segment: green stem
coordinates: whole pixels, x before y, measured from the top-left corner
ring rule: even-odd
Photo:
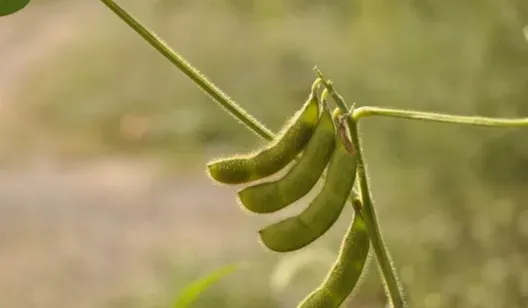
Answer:
[[[372,246],[376,255],[380,270],[393,308],[401,308],[405,307],[403,289],[398,280],[396,270],[392,264],[389,253],[384,243],[378,221],[370,191],[365,163],[364,162],[362,149],[358,131],[357,119],[347,116],[345,119],[350,132],[350,136],[355,147],[356,147],[357,173],[363,205],[364,216]],[[331,81],[326,81],[319,69],[314,69],[321,79],[323,84],[332,96],[337,106],[345,113],[350,112],[342,96],[338,94],[335,90]]]
[[[464,116],[427,112],[408,110],[402,110],[364,106],[354,109],[351,117],[356,121],[362,118],[372,116],[379,116],[401,118],[434,122],[451,123],[477,126],[496,127],[505,127],[528,126],[528,118],[496,118],[476,116]]]
[[[396,270],[393,265],[388,251],[384,243],[378,221],[372,198],[370,192],[366,168],[363,158],[363,154],[358,129],[357,121],[349,121],[348,125],[350,130],[351,139],[356,148],[357,172],[363,206],[364,214],[372,245],[375,252],[382,275],[384,279],[389,297],[393,308],[401,308],[405,307],[403,289],[398,280]]]
[[[232,99],[228,95],[224,93],[186,60],[185,58],[175,51],[152,31],[146,28],[117,4],[111,0],[101,0],[105,5],[133,29],[153,47],[210,96],[222,107],[226,109],[229,113],[245,125],[262,138],[266,140],[273,140],[273,133],[264,125],[245,111]]]
[[[345,102],[344,103],[344,98],[339,94],[336,92],[333,86],[333,82],[325,79],[321,71],[316,67],[314,67],[314,70],[318,76],[321,80],[321,82],[325,87],[328,91],[339,108],[345,113],[349,113],[349,109]]]

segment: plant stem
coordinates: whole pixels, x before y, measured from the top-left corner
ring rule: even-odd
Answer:
[[[249,114],[243,109],[232,99],[204,76],[201,72],[191,65],[185,58],[175,51],[152,31],[146,28],[132,16],[128,13],[112,0],[100,0],[112,11],[132,28],[152,46],[204,91],[223,108],[225,108],[230,114],[249,128],[260,137],[266,140],[273,140],[273,133],[267,127]]]
[[[353,110],[352,117],[356,122],[361,118],[372,116],[379,116],[401,118],[433,122],[449,123],[490,127],[505,127],[528,126],[528,118],[496,118],[476,116],[465,116],[428,112],[409,110],[403,110],[364,106]]]
[[[357,172],[363,206],[362,209],[369,234],[372,246],[376,255],[379,267],[393,308],[401,308],[405,307],[403,290],[398,280],[396,270],[392,264],[388,251],[383,241],[382,236],[370,191],[365,163],[364,162],[362,149],[358,131],[357,119],[347,116],[345,119],[350,132],[350,136],[355,147],[356,152]],[[331,81],[326,81],[320,71],[316,67],[314,69],[333,98],[337,106],[345,113],[350,112],[342,96],[338,94],[335,90]]]
[[[357,172],[363,206],[365,221],[369,230],[369,234],[373,248],[375,252],[382,275],[385,282],[388,294],[393,308],[401,308],[405,307],[403,289],[398,280],[396,270],[393,265],[388,251],[383,241],[382,236],[370,191],[365,163],[364,163],[357,122],[350,120],[348,124],[352,141],[356,148]]]

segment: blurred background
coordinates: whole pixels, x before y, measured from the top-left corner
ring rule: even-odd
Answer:
[[[299,252],[284,254],[271,253],[258,244],[257,229],[303,209],[310,197],[277,214],[260,217],[241,210],[235,199],[236,188],[213,184],[204,173],[205,163],[218,156],[247,151],[265,143],[226,113],[97,0],[35,0],[20,13],[0,18],[0,307],[104,307],[168,307],[182,286],[224,264],[245,261],[252,265],[229,276],[203,294],[195,307],[292,307],[321,281],[333,262],[353,211],[347,207],[335,226],[318,241]],[[473,115],[505,117],[528,116],[528,44],[521,31],[528,22],[528,0],[431,1],[427,0],[284,1],[274,0],[178,0],[128,1],[121,4],[157,33],[246,109],[275,131],[306,100],[316,64],[335,84],[348,103]],[[412,307],[528,307],[528,130],[480,128],[369,117],[361,126],[370,179],[382,230]],[[362,284],[345,307],[383,307],[386,297],[372,258]]]

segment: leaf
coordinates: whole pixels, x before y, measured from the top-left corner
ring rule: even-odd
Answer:
[[[30,1],[31,0],[0,0],[0,16],[4,16],[12,14],[20,10],[26,6]]]
[[[523,32],[526,39],[528,42],[528,25],[527,25],[523,28]]]
[[[238,269],[239,265],[235,264],[231,264],[220,268],[197,280],[189,284],[185,287],[181,291],[173,306],[175,308],[186,308],[190,306],[199,296],[203,292],[210,286],[222,278],[232,273]]]

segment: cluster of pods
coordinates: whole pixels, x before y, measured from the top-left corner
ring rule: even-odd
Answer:
[[[223,184],[250,184],[237,192],[238,198],[243,207],[254,213],[267,214],[279,211],[308,194],[320,179],[324,177],[324,184],[321,190],[301,213],[270,225],[259,231],[261,241],[269,249],[278,252],[288,252],[300,249],[315,241],[328,231],[340,216],[355,182],[357,163],[354,155],[348,151],[340,133],[340,125],[343,114],[337,107],[331,115],[325,99],[318,98],[316,81],[311,92],[304,104],[291,119],[284,124],[280,134],[266,146],[251,153],[216,160],[207,164],[207,171],[211,178]],[[357,210],[348,232],[344,239],[338,258],[324,283],[304,300],[299,307],[339,307],[356,285],[367,258],[369,247],[368,235],[362,215]],[[290,166],[279,180],[265,181],[266,178]]]

